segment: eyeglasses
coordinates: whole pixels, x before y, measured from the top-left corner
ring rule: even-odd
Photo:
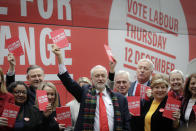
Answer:
[[[116,84],[120,85],[122,83],[123,84],[127,84],[129,82],[127,81],[116,81]]]
[[[19,89],[18,91],[14,91],[14,94],[19,95],[19,94],[23,94],[23,95],[27,94],[27,91],[21,91],[23,90],[20,91]]]

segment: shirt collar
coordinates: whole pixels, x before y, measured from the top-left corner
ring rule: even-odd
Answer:
[[[147,86],[149,81],[148,81],[143,84],[141,84]],[[136,84],[137,85],[139,83],[137,79]]]
[[[125,96],[124,94],[125,97],[128,97],[128,91]]]
[[[106,90],[106,86],[102,92],[103,95],[106,95],[107,91]],[[96,89],[96,94],[99,94],[100,91]]]

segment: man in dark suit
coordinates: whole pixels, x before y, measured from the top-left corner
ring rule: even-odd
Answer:
[[[124,91],[122,92],[127,91],[125,95],[126,97],[128,93],[128,96],[135,96],[135,94],[136,88],[138,83],[148,86],[150,86],[150,79],[153,71],[154,65],[149,59],[140,59],[138,63],[136,72],[137,78],[138,79],[130,84],[132,85],[128,88],[127,87],[128,83],[130,85],[128,82],[128,79],[130,82],[129,78],[130,79],[128,74],[127,73],[123,73],[124,75],[120,75],[117,73],[116,75],[114,69],[116,64],[116,60],[115,62],[111,62],[110,65],[109,77],[110,83],[114,82],[114,87],[114,88],[118,88],[119,85],[115,83],[120,80],[123,81],[127,81],[126,88],[124,86]],[[114,80],[116,76],[117,80]],[[148,90],[149,93],[152,91]],[[127,71],[122,71],[125,72]],[[122,72],[120,73],[121,74],[122,74]],[[128,91],[126,90],[128,89]]]
[[[135,94],[136,88],[138,83],[141,84],[148,86],[150,86],[150,79],[153,72],[154,64],[150,61],[152,60],[146,59],[140,59],[138,63],[136,72],[137,80],[132,83],[131,86],[128,91],[128,95],[131,96],[135,96]]]
[[[44,80],[44,75],[45,77],[43,69],[40,66],[36,65],[32,65],[28,67],[27,72],[27,77],[26,77],[28,82],[29,82],[30,95],[29,100],[30,98],[29,103],[33,105],[34,105],[36,94],[36,90],[39,86]],[[16,81],[15,80],[15,67],[16,63],[14,55],[11,53],[8,54],[9,69],[6,75],[6,83],[8,87],[12,82]]]
[[[128,71],[121,70],[119,71],[115,74],[114,81],[114,89],[116,89],[116,91],[120,93],[126,97],[128,96],[128,91],[130,87],[131,82],[130,77],[130,75]]]
[[[124,97],[119,93],[115,93],[109,89],[106,83],[107,83],[107,71],[104,66],[98,65],[96,66],[91,69],[91,76],[92,86],[88,85],[86,86],[80,87],[78,83],[73,80],[70,76],[66,68],[63,63],[63,59],[59,48],[55,45],[53,45],[52,48],[53,52],[57,57],[59,64],[59,71],[58,76],[66,88],[77,100],[80,104],[80,108],[78,118],[76,123],[75,130],[79,131],[84,130],[90,130],[88,131],[94,130],[98,130],[102,131],[102,121],[100,121],[101,117],[100,108],[100,99],[103,99],[103,102],[105,106],[106,116],[106,122],[103,124],[108,126],[108,130],[113,131],[119,130],[123,131],[126,130],[130,130],[129,125],[129,114],[127,101],[125,97]],[[107,131],[104,127],[103,130]],[[103,96],[99,95],[103,93]]]
[[[36,91],[37,89],[44,80],[45,76],[44,71],[42,67],[37,65],[30,65],[27,69],[27,74],[26,78],[29,83],[30,94],[29,98],[29,100],[30,98],[29,103],[33,105],[35,104],[36,95]],[[9,69],[6,75],[6,85],[8,86],[13,82],[15,81],[15,69],[16,61],[14,55],[11,53],[8,54]],[[59,99],[59,105],[60,103],[60,97]],[[59,95],[58,96],[59,98]]]

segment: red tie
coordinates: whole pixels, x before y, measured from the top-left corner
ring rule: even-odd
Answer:
[[[99,113],[100,127],[100,131],[109,131],[108,122],[106,109],[102,96],[103,95],[100,91],[99,96],[100,94],[99,103]]]

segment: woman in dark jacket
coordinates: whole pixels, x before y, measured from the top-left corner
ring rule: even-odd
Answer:
[[[141,101],[141,116],[131,116],[131,122],[130,120],[132,131],[171,131],[179,126],[180,111],[177,111],[173,113],[173,118],[176,120],[173,120],[166,118],[162,116],[164,110],[165,104],[166,106],[167,97],[168,83],[163,79],[155,79],[155,80],[151,82],[152,93],[153,97],[150,101],[142,100]]]
[[[8,91],[12,93],[14,95],[15,99],[15,104],[19,106],[20,106],[20,110],[17,116],[16,121],[14,126],[14,130],[17,131],[40,131],[45,130],[45,125],[49,126],[48,125],[48,122],[49,124],[52,120],[50,119],[42,113],[40,112],[38,108],[30,104],[29,99],[29,89],[25,83],[24,82],[16,81],[17,82],[13,82],[8,88]]]
[[[192,107],[195,105],[196,105],[196,73],[191,75],[187,78],[184,90],[184,98],[182,102],[181,118],[184,123],[184,127],[188,128],[192,128],[192,126],[195,126],[196,128],[195,124],[196,126],[196,118],[195,113]]]

